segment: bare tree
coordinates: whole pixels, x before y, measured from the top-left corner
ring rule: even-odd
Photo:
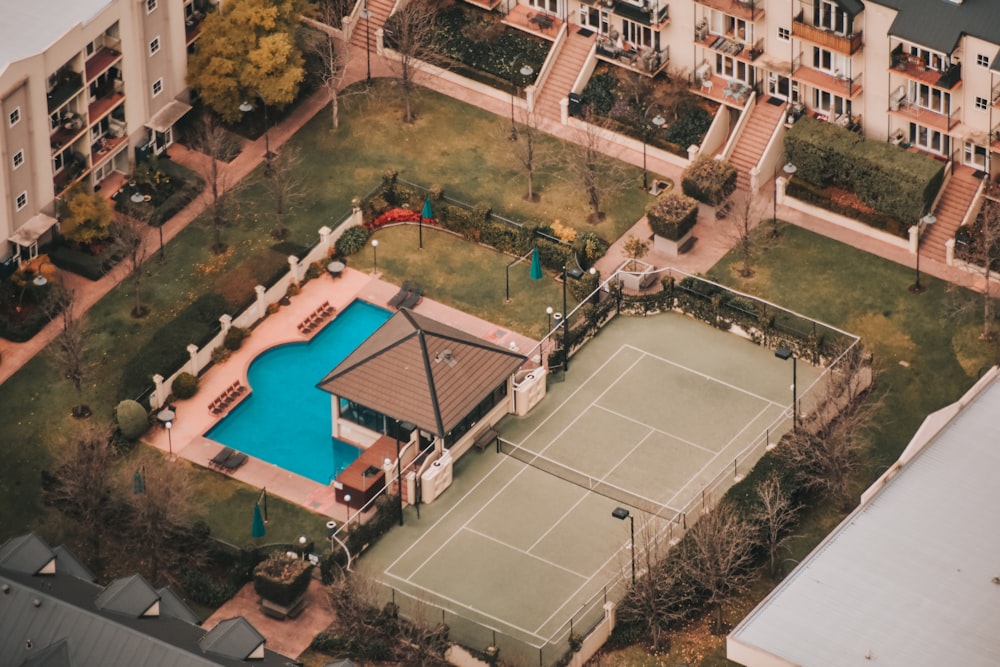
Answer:
[[[203,156],[199,170],[206,184],[212,225],[214,232],[215,241],[211,249],[216,254],[224,254],[228,247],[223,240],[222,234],[228,219],[228,214],[237,191],[238,181],[230,179],[224,165],[232,156],[232,139],[214,116],[207,112],[202,117],[198,135],[195,141]]]
[[[57,312],[52,319],[58,319],[62,328],[48,349],[51,360],[60,375],[70,382],[77,396],[77,403],[71,410],[72,415],[79,420],[91,416],[91,409],[83,401],[83,384],[87,369],[85,358],[87,350],[85,325],[83,319],[75,313],[75,292],[68,292],[51,304],[52,311]]]
[[[275,206],[275,217],[276,225],[271,234],[278,239],[285,239],[288,235],[289,231],[285,223],[285,216],[293,211],[295,207],[306,195],[301,176],[302,161],[298,148],[287,144],[282,151],[272,163],[270,176],[265,180],[265,185]]]
[[[590,211],[589,221],[596,224],[606,217],[601,205],[607,198],[624,191],[628,184],[622,164],[606,155],[603,149],[605,141],[601,134],[601,128],[597,125],[598,117],[588,113],[586,126],[578,135],[579,142],[567,142],[564,157],[564,165],[570,177],[579,183],[585,193]]]
[[[424,63],[443,64],[434,51],[432,46],[436,31],[437,10],[429,0],[413,0],[400,8],[387,20],[383,29],[387,46],[395,51],[396,58],[386,59],[399,82],[404,103],[403,122],[408,123],[414,122],[413,101],[418,85]]]
[[[996,337],[992,326],[995,319],[995,307],[991,281],[993,264],[1000,262],[1000,204],[990,199],[985,199],[970,233],[971,241],[959,247],[959,256],[977,269],[984,279],[984,285],[982,295],[983,328],[979,338],[984,341],[992,341]]]
[[[717,615],[713,630],[717,633],[723,631],[722,605],[732,596],[745,589],[752,577],[752,557],[756,543],[753,526],[739,515],[728,502],[722,501],[715,509],[701,516],[696,524],[691,528],[682,544],[681,564],[688,578],[707,595],[709,604],[716,607]]]
[[[312,29],[304,31],[304,38],[306,50],[314,55],[320,63],[320,69],[317,73],[323,85],[330,94],[332,129],[336,130],[339,126],[339,103],[338,94],[347,72],[348,53],[349,45],[346,40],[339,40],[334,36],[333,27],[340,25],[345,8],[340,0],[322,0],[315,4],[315,21],[308,21]]]
[[[128,526],[135,543],[134,550],[145,555],[148,561],[150,581],[156,583],[160,575],[161,565],[164,558],[170,558],[172,553],[170,546],[179,525],[181,525],[191,505],[190,475],[177,465],[158,464],[136,472],[142,477],[142,484],[133,484],[133,471],[122,470],[119,486],[131,486],[134,493],[123,493],[134,513]]]
[[[116,249],[124,255],[128,276],[131,280],[135,296],[134,304],[130,314],[135,318],[140,318],[148,314],[148,308],[143,305],[141,297],[141,287],[144,276],[141,268],[147,257],[148,247],[144,231],[145,225],[141,225],[122,213],[116,213],[111,228],[112,239]]]
[[[770,572],[772,577],[777,574],[777,555],[791,537],[790,529],[797,523],[799,507],[795,505],[786,493],[778,477],[773,475],[757,484],[754,491],[759,501],[754,518],[760,529],[764,543],[768,550]]]
[[[742,266],[740,270],[740,276],[746,278],[752,277],[753,273],[750,263],[760,250],[764,241],[757,232],[758,223],[760,218],[759,202],[755,202],[751,194],[747,192],[735,197],[734,204],[734,212],[731,218],[731,233],[736,242],[736,247],[742,259]]]
[[[519,140],[515,141],[507,141],[512,153],[525,172],[527,183],[527,191],[524,199],[536,203],[540,198],[534,188],[534,177],[539,168],[546,166],[551,160],[542,147],[541,141],[541,133],[538,127],[538,119],[533,111],[523,110],[521,116],[522,126],[518,134]],[[508,135],[506,123],[499,124],[501,134]]]

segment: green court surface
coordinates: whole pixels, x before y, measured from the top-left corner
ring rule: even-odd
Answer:
[[[509,416],[499,425],[505,453],[471,451],[455,464],[453,485],[434,503],[405,511],[406,526],[393,530],[363,556],[364,569],[387,588],[405,613],[408,605],[449,624],[453,639],[476,648],[496,644],[513,664],[551,664],[565,651],[571,620],[576,632],[586,632],[601,618],[603,602],[620,598],[631,559],[629,521],[616,521],[610,514],[618,505],[630,510],[638,534],[679,530],[709,496],[717,497],[758,459],[765,446],[790,428],[792,366],[774,357],[774,352],[676,313],[640,318],[617,318],[573,357],[563,382],[550,381],[547,397],[526,417]],[[801,395],[819,376],[819,369],[798,363],[798,386]],[[637,539],[637,555],[642,556],[643,544]]]

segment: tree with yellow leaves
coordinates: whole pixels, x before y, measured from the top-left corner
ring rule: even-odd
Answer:
[[[61,213],[61,223],[60,228],[64,237],[83,246],[108,238],[110,226],[112,221],[112,210],[107,200],[98,193],[89,193],[80,184],[73,186],[66,195]]]
[[[260,97],[265,105],[281,108],[294,101],[305,72],[303,58],[297,38],[301,18],[307,7],[306,0],[229,0],[205,19],[195,54],[189,59],[188,83],[199,92],[204,103],[228,123],[236,123],[241,117],[240,105],[249,98]]]

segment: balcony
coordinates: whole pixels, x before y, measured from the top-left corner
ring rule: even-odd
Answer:
[[[669,5],[665,3],[661,4],[653,0],[643,0],[638,5],[628,0],[618,0],[613,3],[613,13],[640,24],[657,27],[661,27],[669,23]]]
[[[806,66],[800,66],[795,69],[792,79],[796,81],[821,90],[852,100],[856,99],[862,93],[862,73],[858,73],[853,77],[849,78],[839,74],[832,74]]]
[[[696,30],[695,41],[696,46],[700,46],[746,62],[753,62],[763,54],[764,39],[759,39],[756,44],[749,48],[745,42],[714,34],[709,34],[703,39],[699,40]]]
[[[48,111],[50,115],[56,111],[70,100],[82,90],[83,86],[83,76],[78,72],[64,70],[57,75],[55,85],[47,94],[47,103]]]
[[[50,146],[53,154],[61,151],[63,147],[77,140],[87,127],[86,119],[78,114],[67,110],[60,118],[60,125],[50,133]]]
[[[801,13],[793,20],[792,29],[793,36],[833,51],[848,55],[852,55],[861,49],[863,44],[863,32],[859,31],[846,36],[835,33],[824,28],[808,24],[803,20],[803,13]]]
[[[930,129],[946,133],[959,124],[961,119],[961,109],[955,109],[949,114],[942,113],[914,104],[912,99],[904,98],[898,102],[893,102],[889,110],[889,115],[905,122],[912,122]]]
[[[598,59],[621,66],[634,72],[648,76],[653,76],[665,70],[669,62],[669,46],[659,51],[653,49],[649,47],[639,47],[627,42],[618,43],[608,38],[602,36],[598,38],[596,52]]]
[[[898,47],[891,52],[891,71],[908,79],[914,80],[928,85],[947,90],[952,90],[962,83],[961,72],[961,65],[956,63],[951,65],[943,71],[928,67],[923,58],[903,53],[902,48]]]
[[[734,17],[748,21],[753,22],[759,21],[764,17],[765,13],[763,5],[763,0],[696,0],[697,4],[714,9]]]
[[[97,123],[113,109],[124,100],[124,95],[117,92],[112,92],[92,99],[88,109],[89,117],[89,121],[91,125]]]
[[[706,75],[696,76],[692,87],[692,91],[708,99],[735,109],[743,109],[747,104],[753,89],[744,82],[719,76],[710,72],[710,69]]]
[[[91,82],[103,73],[107,71],[111,66],[121,60],[122,56],[120,51],[116,47],[118,43],[114,42],[111,46],[106,45],[99,50],[87,60],[85,67],[86,73],[86,82]]]

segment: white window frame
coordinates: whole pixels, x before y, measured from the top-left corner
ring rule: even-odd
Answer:
[[[830,0],[819,0],[816,12],[817,22],[817,26],[839,35],[846,35],[848,22],[846,12],[835,3]]]
[[[784,42],[789,42],[791,38],[791,31],[789,28],[781,26],[777,26],[777,40]]]
[[[990,59],[988,55],[982,54],[977,54],[976,59],[977,65],[985,68],[989,68],[990,64]]]
[[[964,160],[966,165],[977,168],[981,170],[985,170],[987,162],[988,153],[987,149],[972,142],[964,142]]]
[[[152,56],[159,52],[160,48],[160,36],[158,35],[151,40],[150,41],[148,46],[149,50],[149,55]]]
[[[989,105],[989,101],[987,98],[976,96],[974,102],[976,110],[984,111],[988,110]]]
[[[16,208],[17,211],[20,211],[26,207],[28,202],[28,196],[27,191],[23,191],[18,194],[15,200]]]
[[[13,169],[17,169],[23,165],[25,160],[24,155],[24,150],[22,149],[14,153],[12,157],[12,163]]]
[[[151,89],[152,89],[152,96],[156,97],[163,92],[163,79],[159,78],[153,82]]]
[[[915,81],[911,81],[909,87],[909,99],[913,105],[919,108],[926,109],[944,115],[950,114],[951,105],[951,94],[939,88]]]
[[[148,15],[157,9],[157,0],[146,0],[146,14]]]
[[[21,116],[20,105],[11,110],[8,116],[9,126],[12,127],[21,121]]]
[[[949,143],[947,134],[937,130],[911,122],[910,125],[910,143],[915,146],[929,152],[935,153],[941,155],[946,155],[949,148]]]
[[[622,19],[622,38],[637,48],[652,47],[652,31],[650,26],[626,19]]]

